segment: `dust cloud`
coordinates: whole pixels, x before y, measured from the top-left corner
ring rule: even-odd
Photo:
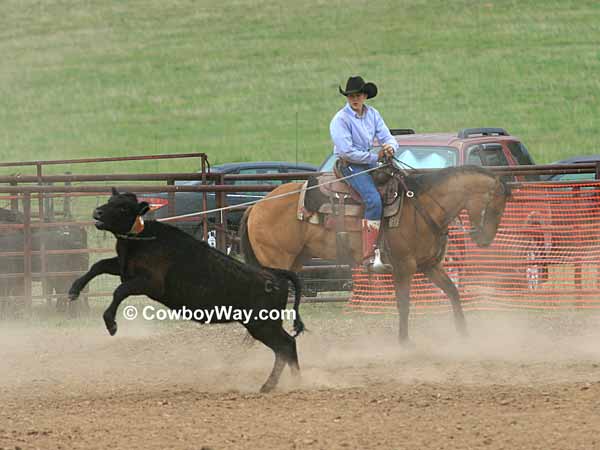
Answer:
[[[329,319],[319,317],[318,306],[311,305],[305,319],[309,331],[297,338],[302,375],[300,385],[295,384],[287,371],[282,378],[281,390],[362,387],[378,383],[530,384],[600,380],[600,316],[587,312],[562,312],[466,313],[470,336],[466,339],[458,337],[450,315],[411,318],[410,334],[415,347],[407,349],[397,343],[397,318],[393,315],[369,316],[343,311]],[[204,326],[186,322],[164,325],[139,321],[119,320],[119,331],[115,337],[108,336],[99,315],[82,325],[51,326],[24,322],[3,321],[0,330],[0,377],[3,381],[0,392],[27,396],[52,392],[62,395],[104,390],[110,392],[122,387],[155,390],[168,386],[192,387],[207,392],[255,392],[265,379],[273,364],[272,352],[259,343],[248,344],[244,328],[237,324]]]

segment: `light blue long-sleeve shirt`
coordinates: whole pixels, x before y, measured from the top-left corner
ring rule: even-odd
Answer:
[[[391,145],[395,151],[398,150],[398,145],[395,139],[390,132],[379,112],[374,108],[364,105],[365,110],[363,115],[359,117],[348,103],[346,106],[336,113],[331,122],[330,127],[330,132],[334,145],[334,153],[338,158],[342,158],[349,162],[363,164],[372,164],[377,162],[377,155],[369,152],[373,145],[375,137],[380,144],[386,143]]]

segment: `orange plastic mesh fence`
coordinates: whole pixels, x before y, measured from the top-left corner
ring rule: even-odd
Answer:
[[[600,308],[600,182],[571,184],[526,184],[513,191],[513,197],[508,203],[493,243],[487,248],[478,247],[469,235],[470,225],[465,213],[450,227],[449,240],[444,266],[459,290],[464,310],[508,310]],[[391,275],[370,275],[357,268],[353,274],[353,290],[349,303],[352,308],[369,313],[396,312],[395,292]],[[411,314],[447,313],[452,308],[446,295],[421,274],[416,274],[411,285]]]

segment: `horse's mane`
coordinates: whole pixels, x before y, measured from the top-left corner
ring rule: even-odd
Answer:
[[[463,166],[455,166],[446,168],[423,174],[413,174],[408,176],[405,180],[408,188],[417,195],[427,191],[433,187],[445,181],[452,176],[472,174],[479,174],[487,176],[494,179],[496,176],[493,172],[480,166],[472,165],[465,165]],[[509,192],[508,187],[503,183],[505,187],[505,192]]]

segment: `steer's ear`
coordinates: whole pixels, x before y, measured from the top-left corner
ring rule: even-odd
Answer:
[[[117,188],[112,187],[112,195],[114,196],[118,196],[119,194],[119,192],[115,189]]]
[[[138,204],[139,208],[138,215],[142,216],[148,212],[150,208],[149,204],[146,202],[141,202]]]

